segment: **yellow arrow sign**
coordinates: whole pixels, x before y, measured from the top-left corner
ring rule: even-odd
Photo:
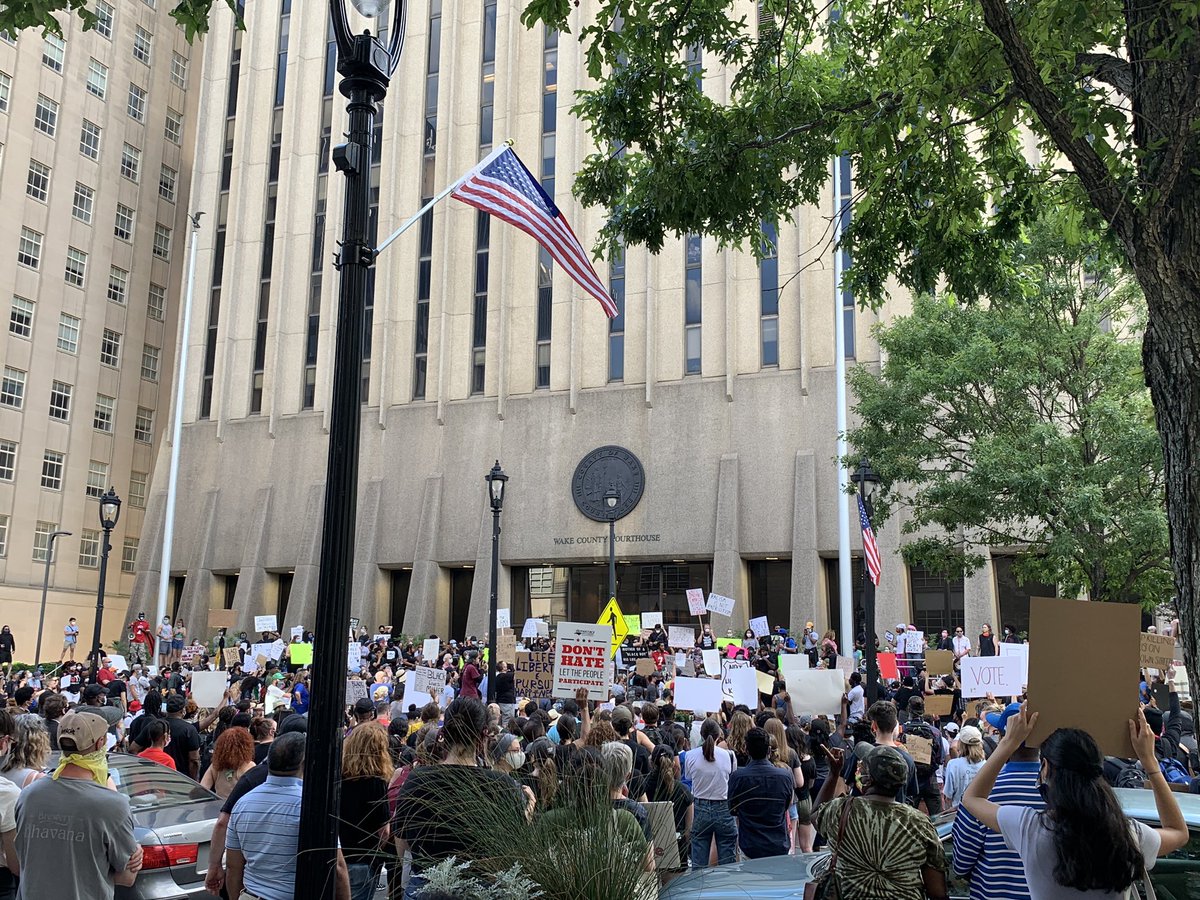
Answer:
[[[629,633],[629,628],[615,597],[611,597],[608,603],[598,618],[598,624],[612,626],[612,644],[610,654],[610,658],[614,657],[618,648]]]

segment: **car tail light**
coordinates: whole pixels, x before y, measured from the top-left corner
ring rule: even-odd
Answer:
[[[167,868],[179,865],[191,865],[197,862],[199,845],[195,843],[189,844],[175,844],[143,846],[143,869],[156,869]]]

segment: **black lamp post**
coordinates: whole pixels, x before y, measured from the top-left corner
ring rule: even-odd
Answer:
[[[490,595],[488,672],[487,699],[489,703],[495,702],[496,692],[497,634],[498,587],[499,573],[499,558],[500,518],[503,506],[506,483],[508,479],[497,460],[485,479],[488,483],[493,520]]]
[[[865,620],[865,641],[864,652],[866,663],[866,699],[868,704],[875,702],[878,698],[879,688],[879,673],[877,657],[876,625],[875,620],[875,586],[868,574],[864,559],[862,590],[862,607]],[[874,516],[871,497],[874,487],[880,482],[880,476],[871,466],[868,459],[864,456],[852,478],[856,485],[868,518]]]
[[[296,885],[296,900],[331,900],[334,896],[340,798],[339,779],[344,707],[347,644],[357,507],[364,313],[369,288],[369,270],[376,260],[369,229],[371,147],[377,104],[383,100],[400,57],[404,34],[405,0],[393,0],[394,15],[387,47],[369,30],[352,34],[343,0],[330,0],[330,10],[338,53],[339,90],[347,99],[348,123],[345,143],[333,148],[333,164],[345,177],[342,236],[335,264],[341,274],[336,332],[326,487],[316,613],[310,709],[304,773],[307,787],[303,794],[299,827]],[[351,0],[358,13],[372,19],[384,9],[384,0]]]
[[[101,634],[104,605],[108,557],[111,549],[110,539],[112,530],[116,527],[120,514],[121,500],[112,487],[99,498],[99,516],[103,534],[102,541],[96,613],[93,638],[91,680],[95,682],[103,653],[102,649]]]
[[[609,513],[609,540],[608,544],[609,554],[609,599],[615,598],[617,587],[615,569],[615,532],[616,510],[620,498],[615,486],[610,485],[604,496],[604,500]]]
[[[49,535],[47,545],[47,553],[45,563],[45,570],[40,609],[38,631],[34,661],[35,667],[39,665],[48,593],[48,585],[51,567],[53,560],[55,542],[58,537],[65,536],[71,536],[72,532],[61,530],[56,530]]]

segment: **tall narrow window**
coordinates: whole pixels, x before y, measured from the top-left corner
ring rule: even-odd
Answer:
[[[44,39],[42,62],[45,67],[60,75],[63,71],[65,55],[65,42],[62,37],[54,34],[47,34]]]
[[[763,367],[779,366],[779,336],[778,313],[779,280],[778,267],[778,233],[775,223],[763,221],[763,257],[760,263],[760,297],[761,363]]]
[[[422,205],[433,198],[435,191],[434,177],[436,157],[437,123],[440,65],[441,0],[431,0],[424,99],[425,116],[423,157],[421,181]],[[425,399],[427,386],[430,306],[432,273],[433,212],[429,211],[423,216],[420,225],[415,326],[413,400]]]
[[[625,273],[625,251],[622,247],[614,256],[610,263],[610,272],[609,291],[618,311],[616,316],[609,320],[609,353],[608,382],[624,381],[625,318],[625,298],[626,294]]]
[[[80,147],[80,154],[95,161],[99,158],[102,131],[101,127],[84,118],[81,126]]]
[[[24,338],[31,337],[34,318],[35,302],[27,299],[13,295],[11,305],[9,327],[9,333]]]
[[[698,234],[690,234],[685,236],[685,335],[685,375],[701,374],[702,284],[702,240]]]
[[[40,202],[46,202],[51,178],[51,168],[36,160],[31,160],[28,168],[26,190],[28,196]]]
[[[557,60],[558,32],[547,28],[544,36],[543,59],[542,131],[540,173],[542,186],[550,197],[554,198],[555,188],[557,98]],[[535,388],[544,389],[550,387],[553,296],[553,260],[544,248],[538,247],[538,277],[536,319]]]
[[[0,382],[0,404],[18,410],[23,408],[27,377],[27,372],[5,365]]]
[[[36,102],[34,128],[52,138],[55,137],[57,127],[60,104],[40,93]]]
[[[486,354],[490,245],[490,217],[482,211],[477,211],[473,304],[472,317],[473,321],[469,388],[472,395],[484,393],[486,382]],[[481,69],[479,152],[481,158],[490,151],[493,139],[497,0],[484,0]]]
[[[73,386],[62,381],[52,380],[49,402],[49,418],[64,422],[69,421],[72,396],[73,392]]]

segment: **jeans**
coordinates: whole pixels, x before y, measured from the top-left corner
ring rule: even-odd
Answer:
[[[918,796],[914,801],[914,805],[919,805],[919,801],[924,801],[929,816],[934,816],[942,813],[942,801],[940,788],[935,777],[931,776],[927,781],[918,783],[919,791]]]
[[[351,900],[372,900],[378,881],[378,872],[373,870],[368,863],[349,863],[347,867],[349,876]]]
[[[730,813],[727,800],[712,800],[696,799],[694,803],[694,814],[691,837],[691,863],[693,868],[707,867],[709,861],[711,840],[716,837],[718,864],[724,865],[735,861],[736,841],[737,836],[736,821]]]

